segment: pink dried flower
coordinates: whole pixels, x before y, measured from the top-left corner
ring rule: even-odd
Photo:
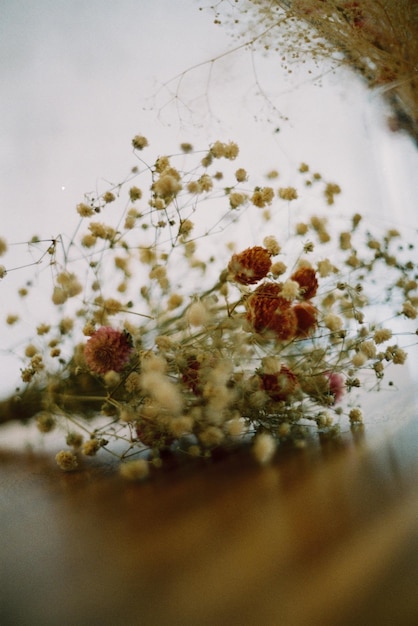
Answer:
[[[89,339],[84,348],[84,355],[87,365],[92,371],[103,375],[109,371],[121,371],[129,359],[132,351],[132,342],[128,333],[104,326],[98,329]]]
[[[343,375],[335,372],[328,372],[325,374],[328,379],[329,393],[334,399],[333,404],[338,403],[342,398],[344,394],[345,388],[345,380]]]

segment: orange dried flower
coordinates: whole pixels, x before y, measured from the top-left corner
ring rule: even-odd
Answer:
[[[87,342],[84,348],[84,354],[85,360],[90,370],[99,374],[104,374],[112,370],[117,372],[122,370],[124,366],[130,358],[132,347],[131,339],[128,333],[111,328],[103,326],[93,333]]]
[[[291,279],[297,282],[300,286],[301,290],[301,294],[304,299],[309,299],[315,296],[317,291],[318,285],[318,281],[316,277],[316,273],[314,269],[307,267],[301,267],[292,274]]]
[[[289,301],[281,296],[281,286],[276,283],[264,283],[257,288],[247,300],[247,318],[253,327],[255,331],[259,333],[268,330],[272,331],[279,340],[288,340],[294,337],[297,329],[297,317]]]
[[[266,276],[270,269],[272,264],[270,254],[266,248],[259,246],[254,246],[245,250],[240,253],[233,255],[229,263],[228,268],[236,282],[246,285],[254,284]]]
[[[284,401],[295,392],[299,385],[299,382],[297,376],[290,369],[285,366],[281,366],[280,370],[276,373],[272,374],[262,373],[260,375],[262,387],[273,401]]]
[[[295,312],[297,320],[297,328],[296,335],[299,337],[307,337],[315,328],[317,324],[317,309],[313,305],[308,302],[301,302],[293,305],[293,311]]]

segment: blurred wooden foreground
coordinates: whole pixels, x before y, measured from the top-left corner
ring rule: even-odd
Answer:
[[[412,421],[394,433],[390,440],[370,447],[367,441],[347,441],[345,446],[324,445],[320,450],[283,451],[272,467],[258,468],[245,452],[192,467],[178,464],[143,484],[129,484],[119,478],[113,465],[95,462],[75,473],[63,474],[56,466],[52,454],[15,453],[0,448],[0,622],[3,626],[166,625],[321,625],[412,625],[418,623],[418,420]]]

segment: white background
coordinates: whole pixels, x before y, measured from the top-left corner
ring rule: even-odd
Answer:
[[[294,68],[290,76],[282,69],[279,58],[242,51],[225,56],[214,63],[203,63],[236,47],[226,28],[213,25],[213,14],[207,10],[199,11],[200,3],[193,0],[162,0],[146,2],[135,0],[0,0],[0,235],[11,244],[27,241],[34,233],[47,239],[72,230],[77,221],[75,207],[87,191],[95,190],[104,181],[119,182],[135,164],[130,143],[136,133],[147,135],[154,155],[176,151],[180,141],[191,141],[195,147],[205,149],[212,140],[236,140],[241,148],[240,162],[250,171],[261,175],[274,167],[280,170],[284,185],[302,160],[344,188],[338,211],[361,212],[374,222],[417,229],[418,151],[408,138],[387,131],[387,112],[378,95],[367,91],[361,82],[346,70],[330,72],[328,67]],[[0,323],[2,392],[18,381],[18,368],[10,352],[11,329]],[[11,311],[12,293],[30,277],[28,270],[11,271],[1,284],[0,321]],[[12,262],[18,266],[20,246],[10,246]],[[51,303],[40,294],[39,308],[48,312]],[[30,311],[26,311],[26,323],[30,326]],[[0,259],[11,270],[8,258]],[[269,105],[265,95],[271,99],[275,107]]]

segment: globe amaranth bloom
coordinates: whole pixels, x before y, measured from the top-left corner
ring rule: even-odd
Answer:
[[[313,268],[305,267],[301,267],[294,272],[291,277],[291,280],[295,281],[299,284],[301,292],[301,296],[306,300],[311,298],[315,296],[318,288],[318,281],[316,277],[316,273]]]
[[[245,285],[255,284],[267,275],[272,265],[270,252],[266,248],[259,246],[254,246],[232,256],[228,266],[228,269],[231,273],[234,280],[239,283]]]
[[[189,355],[186,359],[186,363],[182,370],[182,381],[185,386],[189,389],[196,395],[202,395],[204,385],[201,379],[202,370],[201,366],[201,362],[193,355]]]
[[[129,359],[132,351],[132,342],[128,333],[114,329],[110,327],[103,326],[93,333],[87,342],[84,348],[84,355],[86,363],[90,370],[99,374],[104,374],[110,371],[121,371]]]
[[[322,373],[303,376],[300,379],[301,390],[317,403],[326,406],[333,406],[341,401],[345,393],[345,378],[340,372],[327,371]]]
[[[297,377],[287,366],[281,366],[280,370],[275,373],[261,373],[260,375],[262,387],[273,401],[284,401],[296,391],[299,386],[299,382]]]
[[[276,283],[264,283],[257,288],[251,295],[246,302],[247,314],[247,319],[257,333],[268,331],[272,332],[279,340],[289,340],[295,337],[297,329],[297,316],[291,305],[290,301],[280,295],[281,291],[281,286]]]
[[[345,380],[343,375],[339,373],[335,372],[326,372],[325,375],[328,381],[328,385],[329,389],[328,392],[333,400],[332,404],[336,404],[341,400],[344,395],[345,389]]]
[[[296,303],[293,307],[293,311],[295,312],[297,320],[297,327],[296,336],[302,338],[308,337],[314,330],[317,325],[317,310],[311,303],[303,301],[303,302]]]

